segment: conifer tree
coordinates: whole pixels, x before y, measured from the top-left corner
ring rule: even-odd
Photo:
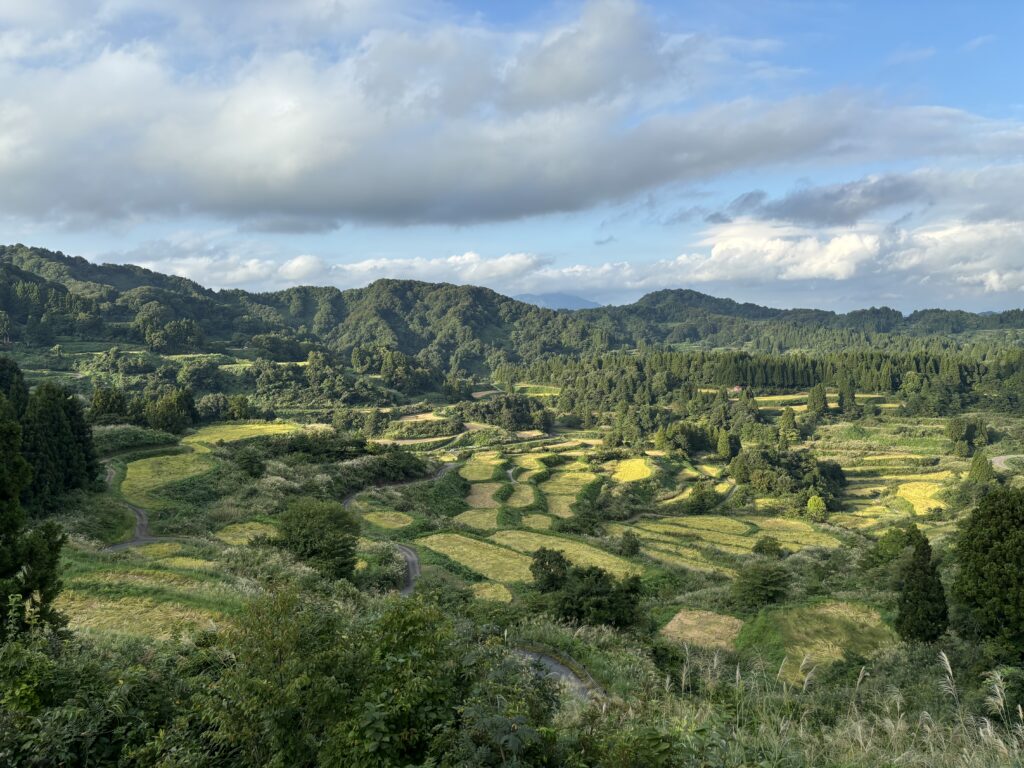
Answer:
[[[969,481],[980,484],[985,484],[995,479],[995,473],[991,462],[983,453],[977,452],[972,460],[968,476]]]
[[[911,641],[933,642],[943,634],[948,624],[948,611],[945,591],[937,568],[932,557],[932,550],[927,538],[913,525],[908,533],[914,548],[911,558],[904,567],[902,578],[903,585],[898,601],[898,614],[895,621],[895,629],[904,640]]]
[[[59,558],[64,536],[54,523],[46,523],[31,531],[25,531],[26,517],[20,503],[20,495],[31,479],[30,467],[20,454],[21,430],[12,407],[4,396],[0,393],[0,640],[9,629],[23,626],[25,609],[31,607],[45,622],[58,623],[62,620],[51,605],[59,590]],[[20,613],[10,616],[12,607]]]
[[[813,417],[817,417],[825,414],[828,410],[827,396],[824,385],[819,383],[814,386],[809,390],[807,406],[808,413]]]

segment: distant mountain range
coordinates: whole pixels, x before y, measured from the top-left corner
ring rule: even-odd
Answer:
[[[556,293],[526,294],[520,294],[512,297],[519,301],[552,310],[575,310],[596,308],[603,305],[596,302],[570,294],[554,292]]]
[[[935,343],[948,344],[948,334],[1024,328],[1024,310],[981,314],[952,310],[920,310],[905,316],[895,309],[874,307],[842,314],[817,309],[777,309],[715,297],[687,289],[660,290],[623,306],[600,306],[569,294],[539,294],[510,298],[485,287],[384,279],[358,289],[304,286],[266,293],[231,290],[213,291],[185,278],[164,275],[133,265],[100,265],[57,252],[20,245],[0,247],[0,322],[8,324],[10,337],[39,347],[64,338],[144,344],[157,351],[177,353],[235,348],[261,349],[274,359],[301,359],[317,348],[349,356],[356,347],[398,350],[429,369],[486,373],[502,362],[538,361],[553,356],[636,348],[644,344],[740,348],[752,351],[836,350],[890,344],[891,337],[938,337]]]

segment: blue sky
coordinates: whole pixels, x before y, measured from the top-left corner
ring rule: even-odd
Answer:
[[[390,0],[176,0],[10,0],[0,5],[0,218],[5,240],[43,246],[101,261],[136,263],[193,278],[206,285],[264,290],[302,283],[360,286],[382,276],[483,284],[508,294],[563,291],[606,302],[628,302],[654,289],[682,287],[778,306],[1002,309],[1024,305],[1024,4],[1017,2],[637,2],[633,0],[491,3]]]

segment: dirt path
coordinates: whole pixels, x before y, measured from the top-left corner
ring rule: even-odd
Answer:
[[[1008,462],[1013,459],[1024,458],[1024,455],[1016,454],[1010,454],[1006,455],[995,456],[991,460],[994,469],[1002,471],[1012,471],[1012,468],[1008,466]]]
[[[178,540],[174,537],[157,537],[150,534],[148,515],[144,509],[125,502],[126,506],[135,514],[135,525],[133,536],[130,540],[107,546],[103,550],[114,552],[160,541]]]
[[[537,663],[545,669],[548,677],[555,677],[569,690],[572,695],[581,700],[591,700],[598,697],[602,692],[591,687],[574,671],[554,657],[544,653],[516,648],[511,652],[520,657]]]
[[[415,584],[421,573],[421,568],[418,554],[410,547],[406,545],[398,544],[397,548],[399,552],[405,560],[406,564],[406,572],[404,578],[404,583],[399,593],[403,596],[408,596],[412,594]]]

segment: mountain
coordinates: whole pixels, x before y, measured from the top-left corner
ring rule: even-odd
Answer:
[[[132,265],[100,265],[57,252],[17,245],[0,247],[0,309],[9,319],[11,338],[39,346],[66,339],[145,344],[160,353],[246,349],[271,359],[299,359],[318,349],[349,357],[358,347],[395,350],[434,370],[486,374],[504,362],[529,362],[550,357],[656,345],[742,348],[750,351],[833,350],[893,343],[892,339],[1024,327],[1024,312],[1018,310],[982,315],[959,311],[920,310],[908,316],[883,306],[843,314],[813,309],[777,309],[715,297],[685,289],[656,291],[629,305],[556,310],[504,296],[488,288],[387,279],[356,290],[306,286],[265,293],[230,290],[213,291],[185,278],[164,275]]]
[[[523,294],[513,296],[516,300],[544,308],[556,310],[575,310],[596,308],[603,305],[571,294],[557,293]]]

